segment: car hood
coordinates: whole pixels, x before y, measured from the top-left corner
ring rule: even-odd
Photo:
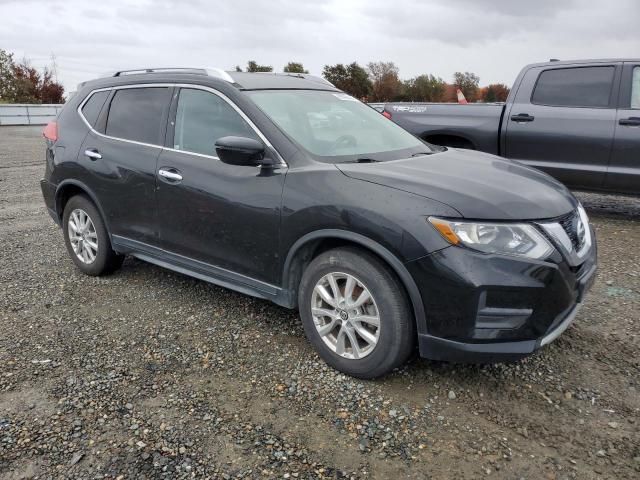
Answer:
[[[563,215],[577,208],[577,202],[567,188],[547,174],[514,161],[475,151],[454,149],[450,149],[440,153],[380,163],[345,163],[336,165],[344,174],[352,178],[382,185],[432,199],[444,203],[457,210],[463,217],[472,219],[519,220],[547,219]]]

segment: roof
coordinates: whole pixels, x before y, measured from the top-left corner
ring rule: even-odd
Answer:
[[[551,65],[555,66],[570,65],[595,64],[600,63],[609,63],[607,64],[625,62],[636,63],[640,62],[640,59],[626,58],[606,58],[604,59],[588,59],[566,60],[554,60],[545,62],[533,63],[526,66],[531,67],[547,66]]]
[[[227,72],[233,79],[238,86],[243,89],[309,89],[332,90],[337,90],[332,84],[323,78],[307,74],[289,73],[255,72]]]
[[[106,81],[111,79],[132,78],[130,80],[151,79],[183,78],[195,79],[205,77],[225,82],[242,90],[267,89],[305,89],[338,91],[332,84],[323,78],[307,74],[292,73],[248,72],[225,71],[221,69],[208,67],[186,68],[165,67],[161,68],[143,68],[117,71],[95,80]],[[88,82],[83,82],[77,87],[80,88]]]

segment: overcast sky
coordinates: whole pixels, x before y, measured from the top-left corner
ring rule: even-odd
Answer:
[[[311,73],[320,74],[324,65],[357,61],[362,65],[377,60],[393,61],[399,66],[401,79],[424,73],[432,73],[450,82],[454,71],[472,71],[480,76],[481,84],[500,82],[510,85],[523,65],[552,58],[568,59],[612,57],[640,57],[640,0],[406,0],[316,0],[309,2],[302,0],[244,0],[222,1],[190,0],[0,0],[0,47],[14,53],[16,58],[28,57],[37,68],[50,63],[52,53],[56,55],[58,78],[68,90],[74,90],[77,83],[117,69],[156,66],[213,66],[231,69],[252,59],[280,71],[288,61],[301,61]]]

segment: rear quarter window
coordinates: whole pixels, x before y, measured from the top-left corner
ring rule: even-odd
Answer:
[[[81,109],[82,115],[89,124],[94,128],[105,102],[109,95],[110,91],[100,91],[92,94],[84,104]]]
[[[163,129],[163,123],[164,113],[170,101],[169,88],[163,87],[151,87],[147,88],[129,88],[117,90],[111,102],[106,127],[106,135],[113,137],[155,145],[162,145],[161,137]]]
[[[609,106],[615,70],[615,66],[599,66],[597,67],[584,67],[551,69],[543,71],[539,76],[532,95],[531,102],[535,104],[553,106],[605,108]]]

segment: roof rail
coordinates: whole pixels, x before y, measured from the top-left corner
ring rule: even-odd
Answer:
[[[143,68],[127,70],[122,70],[114,72],[111,76],[116,77],[127,75],[137,74],[154,73],[179,73],[204,74],[203,69],[199,68],[178,68],[164,67],[162,68]]]
[[[194,68],[192,67],[185,68],[175,67],[162,67],[160,68],[145,68],[126,70],[122,70],[109,74],[109,76],[116,77],[137,74],[160,73],[181,73],[186,74],[207,75],[221,79],[234,84],[233,78],[229,74],[229,73],[220,68],[208,67],[203,68],[199,67]]]

